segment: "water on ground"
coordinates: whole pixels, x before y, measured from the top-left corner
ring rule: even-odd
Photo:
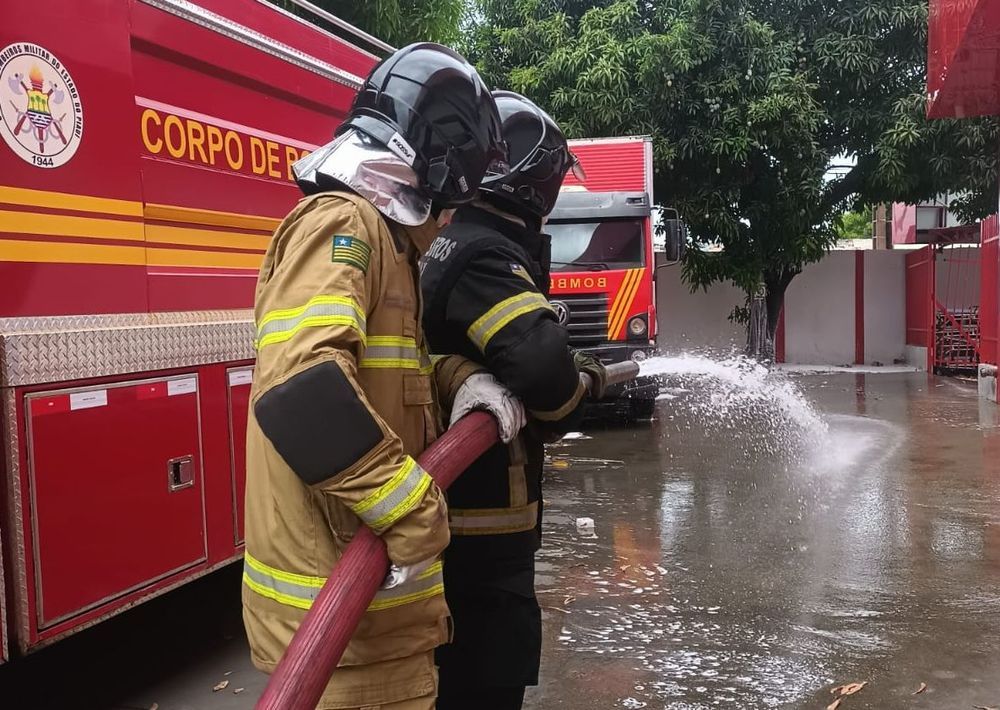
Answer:
[[[833,701],[830,688],[850,682],[868,682],[862,691],[845,699],[841,708],[963,708],[1000,705],[1000,438],[993,405],[979,406],[973,388],[920,375],[787,377],[740,359],[723,365],[686,357],[661,360],[649,369],[668,374],[656,419],[645,428],[596,432],[553,449],[546,484],[546,544],[539,561],[539,589],[545,612],[546,659],[542,684],[530,697],[529,708],[824,708]],[[596,537],[579,536],[575,523],[578,517],[594,517]]]

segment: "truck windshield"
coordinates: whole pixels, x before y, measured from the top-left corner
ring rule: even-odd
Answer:
[[[634,219],[610,219],[601,221],[563,222],[548,222],[543,230],[551,235],[552,271],[563,271],[599,269],[615,269],[642,266],[644,262],[644,242],[643,221]]]

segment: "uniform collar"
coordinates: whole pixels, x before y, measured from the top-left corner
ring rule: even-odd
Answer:
[[[416,248],[420,255],[424,254],[428,249],[440,230],[435,218],[432,216],[421,224],[415,226],[399,225],[401,230],[406,236],[411,244]]]
[[[493,208],[487,209],[477,202],[457,210],[453,223],[463,223],[476,224],[490,228],[500,233],[523,248],[531,259],[542,263],[547,262],[549,237],[544,234],[526,227],[523,221]]]

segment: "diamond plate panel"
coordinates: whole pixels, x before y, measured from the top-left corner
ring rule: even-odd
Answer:
[[[0,414],[3,436],[3,450],[6,466],[6,482],[7,518],[10,522],[7,532],[12,536],[7,547],[12,556],[8,569],[12,572],[13,578],[7,580],[14,587],[11,596],[13,607],[8,615],[18,630],[16,635],[20,640],[21,648],[23,652],[28,634],[30,620],[27,602],[27,584],[23,527],[24,518],[22,508],[20,466],[17,431],[16,402],[16,394],[13,389],[1,390],[2,410]],[[8,651],[13,651],[8,645]]]
[[[143,372],[254,358],[254,328],[251,310],[193,312],[0,319],[0,387],[12,387]]]

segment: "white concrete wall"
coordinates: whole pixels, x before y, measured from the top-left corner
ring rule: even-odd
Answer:
[[[689,286],[681,282],[679,265],[659,268],[657,276],[657,313],[659,325],[658,345],[663,351],[672,353],[684,351],[709,351],[728,352],[734,349],[741,349],[745,343],[745,329],[741,326],[730,322],[728,318],[734,307],[743,305],[745,298],[742,292],[730,284],[715,284],[706,291],[699,290],[692,294]]]
[[[793,364],[828,365],[850,365],[855,363],[855,292],[856,252],[835,250],[819,262],[808,266],[792,282],[786,294],[785,309],[785,362]],[[729,284],[716,284],[707,291],[693,292],[681,282],[679,267],[664,267],[658,271],[657,302],[659,325],[658,345],[664,352],[697,351],[729,352],[742,349],[745,344],[745,328],[727,320],[733,308],[744,303],[743,292]],[[911,364],[923,367],[927,361],[905,347],[905,252],[868,250],[864,252],[865,332],[865,365],[877,362],[887,366],[910,357],[920,360]]]
[[[890,366],[894,361],[905,359],[905,310],[906,306],[905,283],[905,253],[897,251],[874,250],[864,252],[864,294],[865,364],[880,363]]]
[[[819,262],[809,265],[793,280],[786,293],[785,306],[785,362],[797,364],[850,365],[855,361],[855,253],[840,251],[832,252]]]

